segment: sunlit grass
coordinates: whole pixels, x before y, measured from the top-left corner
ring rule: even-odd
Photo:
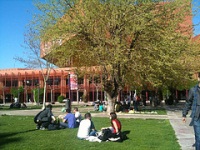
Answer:
[[[131,132],[127,135],[129,139],[121,143],[109,142],[104,142],[100,143],[96,142],[92,142],[76,139],[77,129],[70,129],[49,131],[47,130],[43,131],[39,130],[35,130],[35,125],[33,121],[33,117],[15,116],[4,116],[0,116],[0,149],[5,150],[10,150],[14,149],[27,150],[32,149],[36,150],[51,149],[64,150],[62,149],[73,150],[135,150],[180,150],[180,147],[175,136],[174,130],[172,128],[168,120],[146,119],[148,120],[138,119],[120,119],[123,127],[122,128],[123,131],[127,131]],[[97,118],[93,117],[94,124],[98,130],[102,127],[109,126],[111,121],[107,118]]]

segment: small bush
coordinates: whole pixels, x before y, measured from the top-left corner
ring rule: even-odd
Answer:
[[[60,103],[62,103],[65,98],[63,95],[61,95],[59,96],[57,101]]]

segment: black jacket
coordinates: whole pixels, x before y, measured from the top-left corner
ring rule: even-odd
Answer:
[[[47,108],[45,109],[38,115],[37,120],[44,121],[51,121],[53,114],[50,108]]]

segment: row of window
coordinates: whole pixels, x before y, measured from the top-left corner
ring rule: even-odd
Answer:
[[[35,78],[37,79],[24,79],[23,82],[23,86],[38,86],[39,84],[39,79]],[[18,80],[16,79],[12,80],[7,80],[3,82],[4,86],[7,87],[18,87]],[[59,77],[55,77],[53,78],[49,78],[47,81],[47,85],[60,85],[61,78]],[[90,77],[89,80],[90,85],[92,83],[101,83],[101,81],[100,77]],[[78,80],[78,84],[82,84],[84,83],[84,79],[81,77],[79,77]],[[66,78],[66,84],[67,86],[69,82],[69,78]]]

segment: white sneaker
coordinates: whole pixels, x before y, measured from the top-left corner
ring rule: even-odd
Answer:
[[[119,137],[115,138],[109,138],[109,141],[117,141],[121,138]]]

